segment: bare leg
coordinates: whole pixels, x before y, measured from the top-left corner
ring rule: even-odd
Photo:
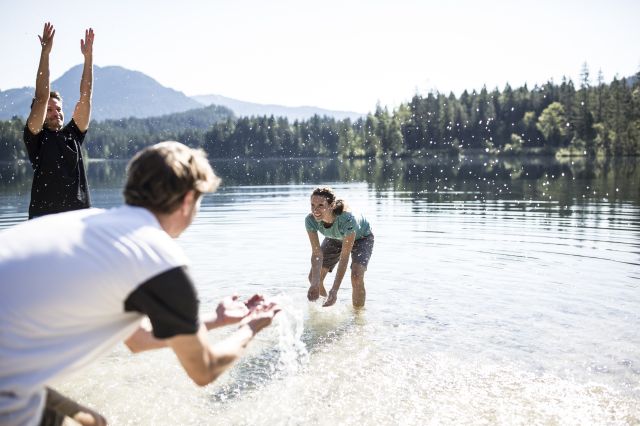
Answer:
[[[356,263],[352,263],[351,273],[352,293],[352,302],[354,307],[358,308],[364,306],[366,298],[366,292],[364,284],[364,275],[367,269],[362,265]]]
[[[327,296],[327,293],[323,283],[324,279],[328,273],[328,268],[322,267],[321,270],[320,282],[319,289],[319,295],[325,297]],[[318,296],[311,298],[315,295],[308,294],[309,298],[309,300],[316,300]],[[308,277],[310,285],[311,283],[311,270]]]

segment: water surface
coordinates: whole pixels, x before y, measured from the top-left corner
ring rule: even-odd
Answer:
[[[256,292],[277,298],[285,308],[276,321],[251,344],[245,357],[217,382],[202,389],[190,382],[169,350],[130,355],[123,345],[79,375],[57,385],[61,391],[103,412],[113,424],[540,424],[640,424],[640,171],[638,161],[598,163],[536,159],[525,161],[473,157],[460,159],[432,158],[420,161],[248,161],[212,162],[225,183],[217,193],[205,196],[199,216],[178,241],[190,257],[204,312],[213,309],[219,299],[234,292],[246,297]],[[377,242],[366,278],[367,304],[362,311],[351,308],[349,279],[344,280],[334,308],[306,301],[309,247],[303,223],[311,190],[318,184],[331,184],[353,209],[363,211],[372,223]],[[5,165],[0,168],[0,228],[25,220],[31,172],[24,165]],[[107,208],[120,203],[125,162],[93,162],[88,165],[94,205]],[[227,329],[211,332],[211,342],[225,336]]]

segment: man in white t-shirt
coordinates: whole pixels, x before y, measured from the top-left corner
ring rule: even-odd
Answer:
[[[203,151],[191,149],[177,142],[164,142],[140,151],[130,162],[124,194],[126,205],[108,210],[86,209],[41,217],[0,232],[0,425],[60,424],[71,419],[81,424],[106,424],[105,419],[95,412],[72,401],[49,388],[50,384],[87,365],[122,340],[134,352],[164,347],[172,348],[189,377],[198,385],[203,386],[213,381],[235,361],[252,338],[272,321],[279,308],[256,294],[245,303],[231,297],[218,304],[215,318],[205,321],[199,320],[197,294],[188,270],[186,257],[174,240],[189,226],[198,210],[202,193],[214,192],[219,183]],[[221,343],[211,346],[207,343],[207,329],[239,322],[240,328]],[[153,330],[142,328],[141,322],[147,316]]]

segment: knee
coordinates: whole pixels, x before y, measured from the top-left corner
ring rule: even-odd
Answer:
[[[356,285],[360,285],[363,284],[364,275],[364,271],[355,270],[354,268],[351,273],[351,279],[352,283]]]

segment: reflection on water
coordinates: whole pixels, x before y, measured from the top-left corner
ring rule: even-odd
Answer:
[[[640,196],[637,189],[640,178],[640,163],[636,158],[600,161],[581,159],[555,159],[546,157],[525,159],[499,159],[491,157],[474,156],[470,157],[444,157],[419,160],[357,160],[343,161],[323,159],[305,160],[213,160],[212,164],[227,186],[310,184],[318,182],[365,182],[376,190],[391,190],[414,194],[422,192],[431,194],[433,200],[453,194],[464,194],[471,199],[506,199],[510,197],[520,200],[551,200],[567,206],[584,199],[599,199],[609,201],[622,200],[637,200]],[[93,188],[122,188],[126,171],[126,161],[89,161],[87,168],[90,183]],[[0,194],[28,194],[32,172],[29,163],[0,163]]]
[[[552,160],[506,161],[475,157],[430,159],[421,161],[240,161],[212,162],[224,181],[218,193],[205,196],[197,220],[178,240],[191,260],[203,311],[210,312],[221,298],[234,292],[246,297],[256,292],[277,298],[285,310],[248,348],[245,357],[217,382],[202,390],[192,384],[168,350],[132,356],[122,346],[78,376],[58,385],[62,391],[102,411],[113,424],[493,424],[639,424],[640,418],[640,180],[637,160],[601,164]],[[376,234],[376,246],[367,275],[367,305],[357,312],[350,305],[350,282],[344,280],[334,308],[306,301],[309,248],[303,222],[312,188],[319,183],[331,183],[349,204],[367,213]],[[23,166],[1,166],[0,229],[26,219],[30,172]],[[125,162],[95,162],[88,165],[93,203],[105,207],[120,203]],[[230,331],[211,331],[210,340],[216,342]]]

